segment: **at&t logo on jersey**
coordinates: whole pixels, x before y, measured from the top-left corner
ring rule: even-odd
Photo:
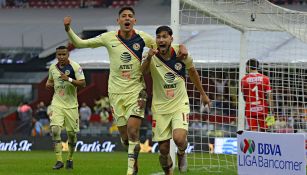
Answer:
[[[131,61],[131,55],[127,52],[123,52],[120,57],[120,58],[123,63],[127,63]]]
[[[164,85],[164,89],[167,89],[176,88],[176,83],[174,83],[175,77],[175,75],[173,73],[169,72],[165,74],[164,77],[164,78],[167,83],[167,84]]]
[[[127,52],[123,52],[120,57],[120,58],[123,63],[127,63],[131,61],[131,55]],[[132,65],[134,64],[123,64],[125,65],[120,65],[119,69],[122,70],[132,70]],[[130,74],[129,72],[129,76],[130,78]]]
[[[164,76],[165,81],[168,83],[173,83],[175,79],[175,75],[173,73],[169,72],[167,72]]]

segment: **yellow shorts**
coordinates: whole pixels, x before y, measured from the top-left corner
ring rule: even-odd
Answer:
[[[73,108],[69,109],[61,108],[56,106],[52,106],[50,113],[50,126],[56,126],[65,127],[66,129],[66,131],[70,131],[77,132],[79,131],[79,117],[78,108]]]
[[[172,138],[172,133],[174,129],[183,129],[188,130],[189,123],[188,120],[189,113],[188,112],[178,111],[173,113],[167,114],[153,114],[152,128],[153,136],[153,141],[162,141],[167,140]]]
[[[117,127],[118,126],[122,126],[127,125],[127,122],[130,116],[135,115],[133,116],[137,116],[141,118],[144,118],[145,107],[141,109],[138,104],[139,94],[140,93],[135,93],[119,94],[109,93],[109,98],[112,112],[116,122]]]

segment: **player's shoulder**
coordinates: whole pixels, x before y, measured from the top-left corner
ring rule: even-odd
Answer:
[[[261,74],[261,76],[267,79],[269,79],[269,77],[263,74]]]
[[[69,59],[70,63],[71,66],[75,68],[76,67],[80,67],[80,64],[75,61],[74,61],[71,59]]]
[[[172,44],[171,46],[174,50],[177,55],[179,51],[179,44]]]
[[[102,33],[99,35],[95,37],[99,38],[104,38],[113,37],[118,33],[115,31],[109,31],[107,32]]]
[[[267,81],[270,81],[270,78],[267,76],[262,74],[263,79]]]
[[[247,74],[242,77],[242,81],[247,79],[249,76],[249,74]]]
[[[49,68],[49,70],[55,69],[56,68],[56,64],[58,63],[52,63]]]

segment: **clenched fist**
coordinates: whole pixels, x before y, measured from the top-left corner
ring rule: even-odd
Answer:
[[[72,19],[70,16],[66,16],[66,18],[65,16],[63,21],[65,28],[66,32],[68,32],[70,28],[70,26]]]

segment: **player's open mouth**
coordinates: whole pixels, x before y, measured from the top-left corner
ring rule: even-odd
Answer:
[[[127,27],[131,26],[130,25],[130,22],[126,22],[123,24]]]
[[[159,46],[160,49],[165,49],[166,47],[166,45],[164,44],[162,44],[160,45]]]

